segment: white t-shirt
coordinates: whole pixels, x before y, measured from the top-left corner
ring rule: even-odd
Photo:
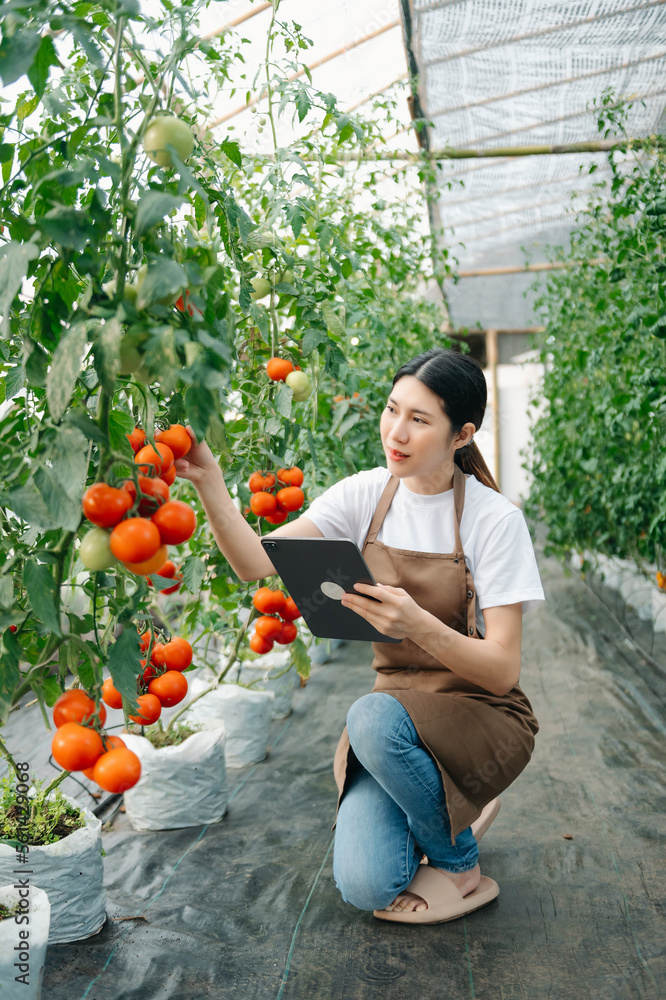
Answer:
[[[460,527],[460,535],[466,562],[474,579],[478,633],[486,635],[482,609],[522,602],[522,614],[545,599],[531,537],[522,511],[503,495],[484,485],[472,475],[466,475],[465,501]],[[455,548],[453,489],[434,495],[417,494],[409,490],[401,479],[377,538],[387,546],[417,551],[451,553]],[[351,538],[362,549],[373,515],[390,474],[386,468],[378,467],[342,479],[312,501],[307,510],[302,512],[326,537]]]

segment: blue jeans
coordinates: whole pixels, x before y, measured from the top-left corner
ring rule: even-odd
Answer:
[[[363,696],[352,705],[347,718],[350,744],[359,763],[350,761],[350,778],[338,813],[335,837],[333,867],[334,880],[345,901],[363,910],[382,909],[411,884],[423,854],[427,855],[430,864],[448,871],[461,872],[474,868],[478,861],[478,847],[470,827],[458,835],[453,847],[443,785],[437,765],[420,740],[410,716],[400,702],[389,694],[378,692]]]

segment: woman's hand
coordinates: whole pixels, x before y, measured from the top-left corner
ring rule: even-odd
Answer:
[[[382,584],[372,585],[357,582],[354,586],[359,596],[345,593],[340,602],[361,616],[382,633],[396,639],[413,638],[422,626],[424,611],[404,589]],[[367,594],[382,602],[369,600],[360,594]]]
[[[195,487],[204,480],[211,471],[220,469],[214,456],[206,442],[197,443],[196,437],[191,427],[187,425],[186,429],[192,441],[192,445],[186,456],[175,461],[175,467],[177,476],[191,481]]]

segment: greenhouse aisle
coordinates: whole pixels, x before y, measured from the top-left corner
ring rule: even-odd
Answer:
[[[233,793],[227,817],[218,825],[156,834],[135,833],[121,813],[104,839],[109,920],[95,938],[48,950],[43,995],[50,1000],[130,1000],[224,998],[254,1000],[411,1000],[415,997],[482,998],[509,1000],[656,1000],[666,994],[663,917],[666,882],[662,853],[665,721],[656,683],[602,606],[577,577],[566,577],[557,562],[539,559],[547,603],[524,617],[522,684],[542,725],[533,761],[504,797],[502,811],[482,843],[481,869],[498,881],[502,893],[496,902],[460,921],[421,928],[381,923],[343,903],[332,880],[331,851],[335,790],[330,763],[348,705],[373,685],[368,646],[356,643],[341,647],[330,664],[316,667],[307,688],[296,693],[294,714],[277,725],[269,759],[251,768],[228,772]]]

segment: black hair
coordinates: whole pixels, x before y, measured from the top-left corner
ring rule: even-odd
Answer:
[[[452,350],[435,347],[413,358],[400,367],[393,379],[393,386],[403,377],[409,375],[414,376],[440,398],[443,411],[451,422],[453,435],[458,434],[466,423],[472,422],[478,432],[482,424],[487,402],[487,388],[483,369],[472,357]],[[499,488],[487,466],[476,443],[472,442],[455,451],[454,460],[464,473],[471,473],[485,485],[500,493]]]

